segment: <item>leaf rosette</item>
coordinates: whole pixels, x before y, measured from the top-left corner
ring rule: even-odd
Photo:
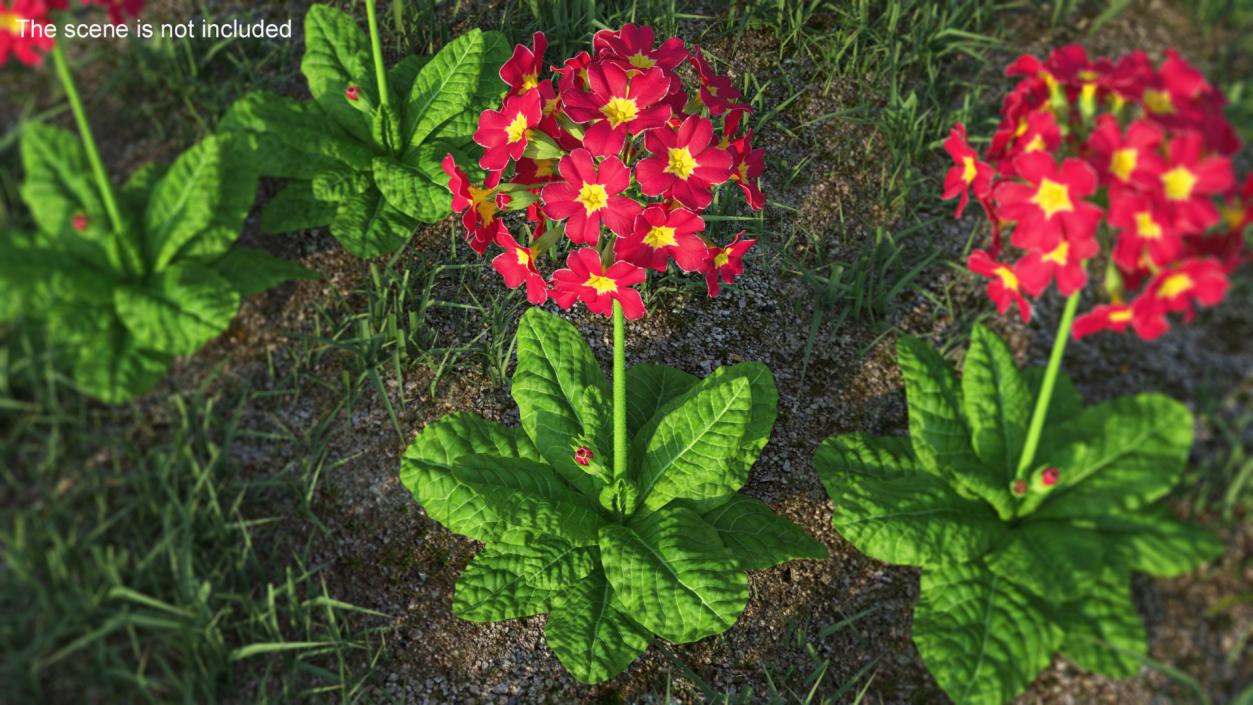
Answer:
[[[263,211],[261,228],[268,233],[283,233],[328,226],[332,235],[351,253],[362,258],[392,253],[406,245],[419,223],[434,223],[449,215],[448,182],[440,163],[446,154],[468,155],[473,149],[472,137],[479,112],[497,103],[506,87],[496,72],[511,51],[503,34],[474,29],[451,41],[432,57],[411,55],[384,73],[392,103],[383,106],[367,36],[349,15],[326,5],[314,4],[304,18],[306,50],[301,66],[313,100],[304,102],[269,92],[252,92],[233,104],[223,119],[222,128],[244,136],[250,145],[251,159],[262,176],[282,177],[289,181]]]
[[[638,365],[627,370],[628,427],[633,444],[627,477],[613,477],[608,450],[613,446],[608,383],[588,346],[572,325],[538,309],[529,309],[519,324],[512,394],[520,413],[520,428],[509,428],[469,414],[451,414],[427,426],[405,451],[400,477],[429,516],[450,530],[488,544],[467,567],[457,583],[452,610],[464,620],[494,621],[547,613],[546,638],[555,655],[578,681],[600,683],[625,670],[657,636],[678,644],[696,641],[731,628],[749,599],[746,570],[767,568],[795,558],[826,558],[825,546],[757,500],[738,494],[773,427],[778,394],[768,368],[752,362],[721,368],[703,379],[661,365]]]
[[[145,391],[162,378],[175,356],[191,354],[228,328],[244,297],[292,278],[317,278],[315,273],[256,249],[234,246],[254,199],[256,176],[250,169],[240,167],[236,144],[228,138],[212,135],[187,150],[167,167],[150,163],[134,173],[118,191],[117,228],[89,167],[82,143],[68,131],[37,123],[24,125],[21,137],[21,156],[26,177],[20,190],[36,224],[33,233],[0,232],[0,321],[27,317],[44,323],[50,342],[72,353],[73,380],[82,391],[107,403],[121,403]]]
[[[816,453],[815,466],[835,505],[834,525],[841,535],[869,557],[891,563],[922,567],[921,592],[914,616],[913,641],[938,682],[958,705],[1000,705],[1022,692],[1058,650],[1081,667],[1114,677],[1133,676],[1146,654],[1146,633],[1130,596],[1130,570],[1166,577],[1186,572],[1217,556],[1222,546],[1211,534],[1175,520],[1156,504],[1180,478],[1192,440],[1193,419],[1185,406],[1162,395],[1145,393],[1086,407],[1064,372],[1055,388],[1036,461],[1020,475],[1017,468],[1043,369],[1018,370],[1008,346],[987,328],[976,325],[959,381],[946,361],[919,339],[902,338],[896,347],[906,386],[910,432],[908,438],[850,434],[826,438]]]

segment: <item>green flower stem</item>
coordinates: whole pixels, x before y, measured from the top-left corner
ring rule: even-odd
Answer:
[[[615,299],[613,306],[614,347],[613,354],[613,379],[614,449],[614,478],[626,478],[628,473],[627,452],[627,419],[625,361],[625,317],[620,303]]]
[[[1053,345],[1031,419],[1023,450],[1016,474],[1018,478],[1023,479],[1033,463],[1056,381],[1079,303],[1080,291],[1068,297]]]
[[[60,41],[53,43],[51,53],[55,70],[62,84],[71,108],[86,154],[114,232],[121,233],[123,229],[123,223],[114,193],[112,184],[105,170],[79,95]]]
[[[382,106],[390,107],[388,88],[385,69],[383,59],[374,0],[366,0],[367,19],[370,36],[373,60],[379,92],[379,98]]]

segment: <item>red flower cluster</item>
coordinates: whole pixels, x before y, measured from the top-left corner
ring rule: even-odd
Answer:
[[[749,208],[760,211],[766,201],[757,183],[763,169],[763,150],[751,147],[752,131],[740,128],[750,109],[727,77],[716,75],[698,48],[671,37],[657,45],[652,27],[627,24],[618,31],[602,30],[593,37],[593,53],[583,52],[546,72],[544,65],[547,42],[543,33],[535,33],[532,47],[518,46],[499,74],[509,87],[500,109],[483,111],[473,140],[485,149],[477,165],[487,173],[480,187],[448,155],[443,165],[471,247],[481,255],[493,244],[505,250],[491,262],[510,288],[525,286],[529,302],[540,305],[550,298],[565,309],[580,301],[594,312],[610,315],[617,300],[630,320],[646,312],[636,285],[645,281],[648,269],[665,272],[672,260],[681,271],[703,273],[711,297],[743,271],[742,258],[755,242],[737,235],[725,246],[710,240],[702,214],[711,204],[715,187],[733,181],[742,189]],[[565,248],[565,266],[546,276],[539,271],[538,260]],[[521,244],[505,225],[504,215],[516,212],[529,236]],[[684,76],[692,80],[694,90],[685,89]]]
[[[0,66],[6,64],[11,54],[22,63],[31,66],[41,63],[43,55],[52,48],[54,40],[42,32],[38,37],[29,29],[31,25],[23,25],[26,19],[41,25],[50,24],[48,14],[53,8],[44,0],[13,0],[9,2],[0,0]]]
[[[1002,120],[982,158],[968,143],[964,126],[958,123],[944,144],[954,163],[946,175],[944,199],[960,198],[956,212],[959,218],[972,194],[992,224],[991,247],[971,253],[967,267],[990,280],[987,292],[1002,314],[1013,304],[1026,321],[1031,317],[1030,298],[1041,296],[1052,283],[1066,296],[1082,290],[1089,281],[1089,262],[1102,253],[1106,255],[1103,288],[1111,300],[1077,317],[1073,330],[1076,339],[1101,330],[1123,331],[1129,327],[1146,340],[1168,331],[1167,314],[1178,313],[1190,321],[1196,305],[1213,306],[1225,297],[1229,274],[1245,261],[1243,232],[1253,219],[1253,174],[1238,189],[1230,157],[1241,144],[1222,113],[1226,98],[1172,49],[1157,68],[1142,51],[1129,54],[1115,62],[1105,58],[1090,59],[1083,47],[1072,45],[1055,50],[1046,60],[1024,55],[1007,67],[1006,74],[1022,78],[1002,104]],[[1010,227],[1009,246],[1018,251],[1016,262],[1007,260],[1003,234]]]
[[[55,40],[43,31],[37,35],[29,29],[29,24],[24,26],[23,21],[30,20],[39,25],[51,24],[50,12],[69,9],[69,0],[0,0],[0,66],[6,64],[11,54],[22,63],[29,66],[40,65],[43,55],[52,49]],[[81,0],[82,6],[95,5],[107,8],[111,22],[115,24],[125,23],[127,16],[138,16],[144,6],[144,0]]]

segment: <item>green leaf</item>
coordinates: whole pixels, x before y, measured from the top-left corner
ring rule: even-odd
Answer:
[[[367,143],[328,122],[326,116],[315,104],[303,102],[268,92],[253,92],[237,100],[228,110],[219,127],[223,133],[242,136],[248,148],[249,158],[263,175],[308,180],[320,172],[341,166],[360,171],[366,169],[375,155]]]
[[[220,204],[220,188],[223,178],[219,147],[215,137],[209,137],[182,154],[155,185],[146,210],[144,220],[150,260],[156,270],[164,269],[185,245],[211,225]]]
[[[932,475],[920,472],[881,477],[870,474],[849,475],[842,484],[841,498],[834,515],[834,524],[841,535],[868,556],[890,563],[934,567],[964,562],[984,554],[1004,536],[1006,525],[983,503],[961,497],[943,480]]]
[[[163,378],[173,359],[168,355],[138,347],[134,337],[115,318],[111,317],[97,336],[79,349],[73,372],[75,383],[83,392],[107,404],[119,404],[130,400],[151,388]]]
[[[38,317],[47,310],[62,305],[96,305],[103,299],[108,300],[118,282],[116,273],[99,268],[92,263],[81,260],[74,254],[53,248],[57,243],[42,243],[43,237],[19,235],[15,232],[2,232],[0,236],[0,288],[22,294],[27,306],[25,313]]]
[[[1062,637],[1062,630],[1047,617],[1047,612],[1036,598],[1010,582],[988,571],[977,563],[923,570],[920,597],[914,613],[913,638],[924,661],[937,681],[956,705],[1002,705],[1014,699],[1049,662]]]
[[[529,459],[481,454],[459,455],[446,466],[420,458],[411,446],[402,463],[401,479],[430,516],[453,532],[484,541],[498,541],[507,531],[528,530],[559,537],[580,546],[595,544],[602,519],[598,508],[576,493],[546,465]]]
[[[637,658],[644,653],[652,639],[651,633],[613,605],[613,590],[601,572],[597,571],[569,588],[563,590],[554,598],[545,629],[547,643],[559,660],[575,679],[586,684],[602,683],[623,671]]]
[[[334,219],[338,205],[318,200],[313,194],[311,181],[289,181],[284,187],[264,208],[261,218],[261,232],[268,234],[273,234],[307,230],[328,225]]]
[[[413,83],[408,99],[403,142],[411,148],[418,146],[445,121],[467,109],[477,87],[483,56],[483,33],[477,29],[472,29],[446,45],[422,67]]]
[[[905,381],[909,418],[910,438],[917,458],[928,469],[946,475],[973,465],[976,458],[970,440],[970,431],[964,418],[961,390],[947,362],[924,342],[918,338],[907,337],[897,340],[898,361]]]
[[[964,414],[963,394],[947,362],[921,340],[914,338],[901,338],[897,344],[898,358],[906,385],[910,435],[915,454],[924,467],[947,478],[963,496],[980,498],[992,505],[1003,520],[1012,517],[1017,504],[1010,493],[1006,470],[989,467],[980,461],[971,442],[971,431]]]
[[[1185,406],[1163,395],[1146,393],[1117,399],[1088,408],[1072,422],[1065,434],[1076,441],[1062,447],[1043,447],[1036,464],[1060,469],[1060,479],[1035,515],[1042,518],[1097,517],[1116,512],[1131,512],[1164,496],[1178,481],[1187,459],[1193,436],[1193,419]]]
[[[38,228],[58,243],[59,248],[72,252],[79,258],[103,268],[122,269],[122,261],[104,205],[91,178],[91,171],[78,139],[65,130],[36,123],[28,123],[23,126],[21,141],[22,164],[25,176],[21,189],[21,194]],[[88,216],[90,226],[80,233],[72,226],[75,216],[80,214]]]
[[[226,173],[219,186],[219,203],[211,226],[231,232],[231,239],[224,249],[210,252],[200,240],[211,240],[212,238],[199,238],[185,247],[180,255],[204,256],[222,254],[238,237],[251,211],[256,198],[259,172],[247,157],[247,145],[239,136],[232,133],[223,133],[216,137],[222,162],[225,166]]]
[[[1085,669],[1114,678],[1129,678],[1136,675],[1147,653],[1147,641],[1145,627],[1132,599],[1129,574],[1125,571],[1106,567],[1102,581],[1084,598],[1058,607],[1054,612],[1056,620],[1066,634],[1060,648],[1064,655]]]
[[[404,247],[412,236],[417,225],[412,219],[388,204],[379,191],[372,189],[365,193],[351,197],[339,204],[335,216],[330,225],[331,232],[346,250],[357,257],[368,258],[392,253]]]
[[[351,198],[362,194],[369,190],[372,184],[371,176],[368,171],[358,171],[342,167],[337,167],[330,170],[320,172],[312,178],[311,189],[313,197],[320,201],[331,203],[340,203]]]
[[[471,138],[477,127],[478,120],[482,110],[499,108],[507,86],[499,76],[499,69],[511,56],[514,47],[502,33],[493,31],[482,32],[483,42],[482,59],[473,96],[465,109],[446,120],[422,142],[424,147],[434,141],[474,145]],[[445,147],[437,153],[437,158],[441,158],[445,152],[452,151],[457,154],[457,149]],[[463,161],[458,154],[458,163],[476,164],[476,157]],[[479,176],[475,173],[472,178]]]
[[[631,453],[631,463],[637,477],[648,453],[647,447],[660,425],[692,397],[708,389],[742,379],[750,385],[751,405],[747,422],[743,427],[743,434],[738,444],[719,452],[726,460],[726,483],[738,487],[745,482],[758,455],[767,442],[776,417],[777,393],[771,373],[763,364],[755,362],[747,362],[717,369],[707,377],[667,402],[647,421],[635,435]],[[708,510],[722,498],[709,497],[711,501],[705,502],[700,510]],[[642,490],[646,483],[641,481]]]
[[[839,505],[845,483],[852,476],[865,475],[882,479],[889,479],[903,475],[929,472],[916,460],[908,437],[875,437],[860,433],[852,433],[829,437],[820,444],[814,458],[814,465],[820,480],[834,503]]]
[[[528,585],[548,590],[553,590],[572,585],[589,575],[598,565],[598,554],[595,546],[577,546],[561,538],[524,530],[507,532],[502,538],[501,543],[492,544],[523,558],[524,564],[519,573]]]
[[[688,643],[722,632],[732,627],[746,605],[748,597],[748,578],[721,542],[717,532],[688,507],[672,506],[653,513],[637,515],[628,526],[612,524],[602,526],[599,543],[604,571],[623,610],[642,625],[658,635],[675,643]]]
[[[411,54],[400,61],[387,72],[389,88],[392,94],[399,96],[408,96],[418,73],[425,64],[429,61],[430,57],[416,54]]]
[[[141,222],[152,192],[156,185],[168,170],[168,165],[150,162],[135,170],[127,180],[118,193],[121,204],[127,211],[134,222]]]
[[[984,325],[975,325],[963,365],[962,384],[962,398],[965,415],[970,424],[975,453],[983,462],[998,470],[1001,490],[1013,480],[1022,451],[1033,403],[1033,399],[1014,362],[1012,353],[1006,344]]]
[[[1223,544],[1214,534],[1203,528],[1176,520],[1162,507],[1132,515],[1112,514],[1094,518],[1092,522],[1096,530],[1102,533],[1111,551],[1125,560],[1131,569],[1161,577],[1175,577],[1191,571],[1222,554]]]
[[[505,620],[539,614],[547,611],[554,592],[528,584],[526,578],[529,562],[528,557],[512,552],[516,547],[493,543],[476,556],[462,573],[456,584],[453,602],[453,612],[458,617],[469,621],[482,622]]]
[[[728,378],[717,384],[700,384],[682,397],[682,403],[666,412],[651,434],[643,439],[644,450],[639,459],[638,484],[646,507],[657,509],[676,499],[700,501],[723,499],[737,492],[747,479],[748,472],[736,473],[729,462],[738,449],[751,409],[751,387],[744,378]]]
[[[628,433],[634,436],[666,403],[687,391],[699,381],[697,377],[672,367],[656,364],[642,364],[628,368],[626,373],[627,387],[627,407]]]
[[[114,305],[121,320],[135,337],[139,347],[148,348],[173,355],[189,355],[227,329],[239,308],[240,296],[228,281],[205,266],[188,262],[180,264],[158,273],[145,285],[118,288],[114,293]]]
[[[1009,530],[996,550],[986,556],[985,561],[990,570],[1005,578],[1025,587],[1043,599],[1052,602],[1068,601],[1085,595],[1092,589],[1104,565],[1104,552],[1100,536],[1094,532],[1063,522],[1037,520],[1032,519]]]
[[[402,481],[408,486],[409,482],[404,475],[412,462],[449,470],[458,458],[468,455],[485,455],[509,458],[520,458],[542,462],[542,458],[532,445],[528,437],[518,429],[506,427],[469,413],[453,413],[427,425],[417,436],[407,449],[402,464]]]
[[[703,519],[716,529],[723,543],[743,569],[764,569],[795,559],[825,559],[828,554],[826,548],[798,526],[774,512],[763,502],[741,495],[736,495],[728,502],[704,514]]]
[[[402,141],[400,119],[393,108],[387,105],[379,105],[373,112],[371,125],[372,137],[378,150],[385,154],[399,154],[402,150]]]
[[[309,83],[310,91],[317,105],[337,124],[362,143],[372,142],[370,125],[367,116],[346,98],[345,91],[349,85],[356,85],[360,92],[360,101],[376,105],[379,93],[375,80],[366,36],[351,18],[343,12],[325,5],[317,4],[310,7],[305,19],[306,50],[301,63],[301,69]]]
[[[319,273],[305,268],[296,263],[275,257],[263,250],[247,247],[237,246],[213,263],[213,269],[233,286],[243,297],[263,291],[282,283],[294,279],[315,280],[321,277]]]
[[[443,177],[442,182],[433,181],[427,173],[407,163],[387,157],[379,157],[374,160],[372,168],[374,182],[392,207],[421,222],[434,223],[451,213],[447,176],[440,172]]]
[[[1084,404],[1083,399],[1070,378],[1064,371],[1059,370],[1054,385],[1053,392],[1045,422],[1045,427],[1061,424],[1073,419],[1083,412]],[[1023,369],[1020,375],[1027,386],[1033,408],[1042,385],[1045,369],[1042,365]]]
[[[582,470],[573,457],[574,441],[587,437],[598,449],[612,448],[610,409],[608,403],[608,384],[588,345],[573,326],[559,317],[531,307],[522,315],[517,332],[517,365],[512,378],[511,393],[519,409],[521,425],[546,460],[564,478],[587,496],[597,496],[599,491],[596,481]]]

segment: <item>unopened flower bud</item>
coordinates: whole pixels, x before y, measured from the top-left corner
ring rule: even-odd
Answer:
[[[588,466],[591,462],[595,454],[586,446],[582,446],[575,451],[574,456],[575,462],[583,466]]]
[[[72,220],[72,227],[78,232],[82,232],[86,230],[90,222],[88,217],[84,214],[75,214]]]
[[[1043,485],[1051,487],[1057,483],[1060,477],[1060,474],[1058,469],[1054,467],[1049,467],[1042,471],[1041,478]]]
[[[348,85],[345,91],[345,96],[347,100],[355,102],[359,99],[359,88],[355,85]]]
[[[1028,487],[1026,481],[1021,479],[1014,481],[1011,485],[1011,491],[1015,496],[1022,497],[1026,495]]]

